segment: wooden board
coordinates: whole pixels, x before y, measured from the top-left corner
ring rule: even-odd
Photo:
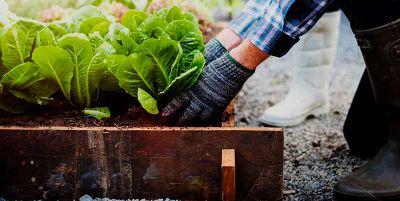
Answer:
[[[235,196],[236,190],[236,173],[235,168],[236,164],[235,159],[235,150],[233,149],[223,149],[222,152],[222,197],[224,201],[235,201],[236,195]]]
[[[30,200],[38,199],[61,200],[69,200],[76,199],[85,194],[95,197],[109,197],[118,199],[139,198],[153,199],[160,198],[168,198],[184,200],[221,200],[221,150],[226,149],[235,149],[236,155],[236,200],[269,200],[282,200],[283,149],[283,131],[279,129],[215,128],[142,128],[122,130],[114,128],[12,128],[0,128],[0,197],[13,200],[17,199]]]

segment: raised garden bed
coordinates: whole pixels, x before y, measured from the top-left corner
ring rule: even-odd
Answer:
[[[129,129],[107,128],[67,128],[63,127],[41,128],[1,127],[0,132],[0,196],[7,199],[28,200],[46,199],[51,200],[71,200],[87,194],[93,197],[107,197],[124,199],[137,198],[153,199],[166,197],[183,200],[220,200],[222,196],[221,151],[227,149],[236,149],[236,200],[280,200],[282,187],[282,130],[278,129],[204,128],[139,128]]]
[[[157,118],[146,116],[143,111],[136,114],[143,114],[141,123],[147,122],[147,126],[157,125],[157,127],[138,126],[138,121],[131,120],[132,124],[128,124],[129,118],[123,115],[104,122],[81,117],[77,119],[67,120],[56,126],[50,124],[53,117],[44,115],[38,120],[37,116],[23,115],[11,117],[2,116],[0,130],[0,197],[15,200],[71,200],[87,194],[93,197],[107,197],[123,199],[138,198],[155,199],[165,197],[183,200],[221,200],[224,192],[222,185],[223,175],[221,170],[223,149],[234,149],[236,153],[234,183],[230,182],[224,185],[230,185],[236,200],[282,200],[283,148],[283,129],[259,128],[232,128],[232,108],[226,114],[224,127],[201,127],[193,128],[167,127],[160,125]],[[118,126],[118,118],[126,120]],[[86,123],[73,123],[80,119]],[[21,122],[30,122],[25,125]],[[13,123],[13,118],[18,120]]]

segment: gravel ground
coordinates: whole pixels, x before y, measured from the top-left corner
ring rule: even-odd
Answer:
[[[332,200],[332,188],[337,181],[348,174],[351,170],[364,162],[357,158],[350,156],[342,131],[343,124],[350,104],[364,68],[361,54],[358,49],[346,19],[343,19],[337,59],[332,77],[330,90],[332,109],[330,113],[320,118],[312,118],[298,126],[285,129],[284,175],[285,185],[285,200]],[[291,69],[291,54],[281,59],[273,59],[263,65],[252,79],[246,85],[238,97],[236,112],[236,121],[238,126],[263,126],[258,122],[258,118],[265,109],[277,103],[284,98],[289,88]]]

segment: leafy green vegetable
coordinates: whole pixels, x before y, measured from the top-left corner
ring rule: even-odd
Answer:
[[[148,16],[145,12],[134,10],[128,10],[122,18],[122,23],[120,23],[132,31],[136,31],[136,30],[140,24],[148,18]]]
[[[74,34],[69,34],[60,39],[59,46],[68,52],[73,63],[73,75],[71,85],[71,98],[72,102],[84,107],[90,107],[91,104],[97,96],[100,81],[104,78],[107,68],[106,59],[114,53],[114,49],[107,43],[102,44],[97,48],[93,50],[88,38],[84,35]]]
[[[109,30],[109,28],[111,24],[111,22],[109,21],[105,21],[101,22],[96,25],[91,29],[90,34],[96,33],[97,32],[103,37],[105,37]]]
[[[130,94],[131,96],[136,97],[145,110],[151,114],[159,114],[158,103],[169,101],[195,84],[205,64],[203,38],[196,19],[192,14],[183,12],[180,8],[176,7],[159,11],[152,15],[136,10],[129,10],[122,18],[120,23],[116,23],[115,18],[105,15],[96,6],[85,6],[78,10],[73,17],[47,25],[31,20],[19,20],[7,27],[0,26],[0,53],[1,57],[0,68],[0,108],[6,111],[17,113],[23,112],[31,108],[35,105],[44,105],[52,103],[52,94],[60,91],[71,104],[83,108],[89,108],[99,98],[102,91],[110,91]],[[94,108],[84,110],[85,114],[101,119],[111,117],[108,108]],[[123,3],[133,2],[134,2],[129,0]],[[96,5],[96,0],[91,2]]]
[[[188,15],[184,13],[177,7],[172,7],[174,8],[161,10],[154,15],[148,17],[140,23],[143,18],[137,24],[135,20],[132,30],[137,30],[129,35],[137,45],[133,52],[118,69],[116,76],[119,80],[120,87],[133,96],[138,98],[141,104],[150,114],[158,114],[157,102],[162,101],[167,101],[172,99],[183,91],[187,90],[195,84],[202,71],[205,64],[203,37],[198,25],[187,19]],[[132,19],[133,14],[131,12],[126,19]]]
[[[177,96],[178,95],[183,91],[185,91],[191,88],[197,81],[202,72],[204,66],[206,62],[204,57],[202,53],[198,51],[194,51],[189,55],[187,55],[186,59],[185,59],[180,62],[189,62],[190,60],[190,63],[180,63],[179,66],[179,72],[178,74],[179,76],[175,78],[165,90],[160,93],[161,96],[165,97],[170,99]]]
[[[46,27],[47,28],[42,29],[41,31],[37,33],[37,37],[35,39],[35,44],[34,48],[42,46],[56,45],[56,41],[55,37],[53,33],[50,29]]]
[[[144,53],[154,61],[154,65],[155,77],[156,85],[159,92],[164,90],[168,86],[172,80],[170,77],[170,73],[176,65],[180,58],[182,54],[182,50],[177,42],[169,39],[162,38],[160,39],[150,39],[146,41],[136,48],[134,52],[140,53]]]
[[[185,54],[190,53],[195,50],[200,50],[198,51],[204,52],[205,46],[204,48],[204,43],[202,33],[198,28],[197,30],[197,26],[190,22],[186,20],[178,20],[170,23],[166,29],[166,31],[171,38],[172,39],[179,42],[182,47]]]
[[[116,54],[123,55],[129,56],[137,45],[133,39],[129,37],[130,31],[125,27],[119,24],[111,24],[109,33],[105,36],[105,40],[111,44],[116,51]]]
[[[185,17],[180,8],[175,6],[173,7],[172,8],[168,10],[166,17],[165,15],[165,19],[166,19],[168,23],[170,23],[176,20],[184,20],[185,18]]]
[[[154,63],[152,59],[144,54],[136,53],[126,58],[124,62],[119,68],[117,72],[117,78],[119,79],[119,83],[120,87],[124,89],[127,93],[137,98],[138,90],[140,88],[146,91],[153,96],[157,96],[156,83],[154,80]]]
[[[41,78],[38,78],[40,73],[39,69],[35,63],[28,62],[20,65],[14,68],[6,74],[5,74],[0,82],[4,89],[5,88],[13,90],[23,90],[27,88],[39,80]]]
[[[109,57],[107,61],[108,63],[107,71],[105,77],[101,82],[101,89],[106,91],[123,92],[125,91],[119,87],[119,81],[117,77],[118,70],[123,63],[124,63],[127,56],[123,55],[113,55]]]
[[[157,104],[157,100],[154,98],[144,90],[143,91],[140,87],[138,90],[138,99],[144,109],[151,114],[157,115],[159,112]]]
[[[140,26],[138,27],[138,31],[141,32],[151,38],[158,38],[164,36],[164,37],[168,37],[169,36],[165,33],[165,29],[168,25],[168,23],[165,19],[157,17],[151,17],[142,22]]]
[[[46,26],[40,23],[32,21],[26,20],[21,20],[16,23],[9,28],[5,33],[2,38],[2,58],[4,66],[9,70],[17,66],[26,62],[30,61],[32,51],[36,46],[45,45],[53,45],[55,41],[53,36]],[[35,46],[35,40],[37,41]]]
[[[44,81],[43,77],[40,73],[39,69],[35,63],[29,62],[20,65],[14,68],[4,75],[1,81],[1,83],[3,90],[5,89],[16,97],[23,99],[29,102],[34,103],[41,105],[49,104],[52,99],[48,97],[53,94],[58,89],[53,87],[43,87],[40,89],[36,88],[40,83]]]
[[[80,22],[80,27],[79,32],[82,33],[89,35],[91,33],[92,33],[97,30],[103,33],[104,33],[103,26],[105,25],[106,31],[108,28],[108,27],[110,24],[109,20],[104,17],[93,17],[86,20],[84,20],[81,24]],[[106,23],[104,24],[102,23]]]
[[[61,25],[62,24],[53,23],[51,24],[49,24],[48,27],[53,33],[56,39],[58,39],[67,34],[67,32],[66,28]]]
[[[42,87],[41,84],[45,83],[45,77],[41,74],[37,65],[31,62],[32,52],[35,48],[42,46],[52,45],[56,44],[54,36],[50,29],[41,23],[29,20],[19,20],[6,30],[1,40],[2,58],[5,68],[1,68],[1,73],[2,77],[1,82],[2,88],[2,93],[0,96],[0,108],[6,111],[16,113],[20,113],[25,111],[33,105],[32,103],[42,105],[49,104],[52,99],[50,97],[57,89],[52,85]],[[13,104],[6,102],[13,100]],[[26,105],[24,106],[18,104],[20,104]]]
[[[62,92],[67,99],[70,100],[71,88],[71,80],[73,76],[73,71],[74,65],[69,54],[66,50],[53,46],[43,46],[45,47],[40,47],[34,50],[32,58],[39,68],[43,77],[50,79],[55,81]]]
[[[97,119],[100,120],[102,120],[107,119],[111,117],[111,115],[110,111],[108,107],[99,107],[95,108],[88,108],[82,111],[84,114]]]

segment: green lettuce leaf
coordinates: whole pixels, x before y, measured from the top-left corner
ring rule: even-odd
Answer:
[[[148,112],[155,115],[159,113],[158,107],[157,104],[157,100],[152,96],[144,90],[143,91],[140,87],[138,90],[138,99],[143,108]]]
[[[67,34],[68,33],[66,28],[61,25],[63,24],[51,23],[53,24],[49,24],[48,27],[53,33],[56,39],[58,39]]]
[[[124,63],[127,56],[123,55],[111,55],[107,60],[108,65],[107,70],[105,77],[101,82],[101,89],[106,91],[123,92],[125,91],[119,86],[119,81],[117,77],[118,70],[123,63]]]
[[[106,59],[115,52],[109,44],[105,43],[94,50],[93,50],[88,38],[84,35],[74,34],[69,34],[60,39],[59,46],[68,52],[73,63],[73,76],[71,84],[71,98],[72,102],[84,107],[89,107],[96,98],[98,91],[100,82],[105,76],[107,69],[107,64]]]
[[[66,50],[53,46],[44,46],[38,48],[34,50],[32,57],[33,61],[36,63],[40,70],[42,76],[48,79],[55,81],[65,97],[70,100],[71,85],[71,81],[73,76],[73,71],[74,65],[69,54]]]
[[[96,33],[97,32],[103,37],[104,37],[108,34],[109,28],[111,24],[111,22],[107,21],[103,21],[105,22],[102,22],[96,25],[91,29],[90,34]]]
[[[171,70],[175,67],[182,55],[182,50],[180,46],[176,41],[168,39],[163,38],[159,39],[150,39],[144,42],[139,46],[135,50],[135,52],[140,53],[144,53],[154,61],[155,80],[157,88],[159,92],[163,91],[170,83],[173,80],[170,80],[170,74]]]
[[[148,18],[148,15],[144,12],[136,10],[130,10],[126,12],[122,18],[121,23],[123,25],[129,29],[131,31],[136,31],[140,24]]]
[[[108,28],[111,23],[109,20],[104,17],[93,17],[91,18],[90,18],[81,22],[80,25],[79,32],[88,35],[93,32],[98,31],[103,34],[105,35],[104,33],[105,31],[101,29],[104,29],[104,25],[106,26],[106,31],[108,31]],[[101,25],[98,27],[96,26]],[[104,22],[105,24],[103,24]]]
[[[29,62],[20,65],[14,68],[4,75],[1,81],[1,85],[3,86],[3,90],[7,90],[16,97],[23,99],[29,102],[34,103],[41,105],[48,104],[52,100],[50,96],[55,93],[58,89],[54,83],[46,82],[45,78],[42,76],[38,67],[35,63]]]
[[[136,42],[130,37],[129,38],[130,32],[126,27],[125,27],[119,24],[112,24],[110,27],[110,32],[105,36],[105,40],[111,44],[116,51],[116,54],[124,55],[129,56],[137,46]]]
[[[142,22],[141,24],[138,28],[137,30],[142,33],[146,35],[151,38],[159,38],[163,36],[168,38],[168,34],[166,34],[165,29],[167,28],[168,24],[168,23],[165,19],[157,17],[151,17]]]
[[[186,54],[190,53],[195,50],[198,50],[204,53],[204,49],[205,49],[203,37],[201,32],[196,25],[186,20],[178,20],[171,23],[170,23],[166,29],[166,31],[172,39],[179,42],[182,47],[184,54]]]
[[[202,53],[198,50],[193,52],[184,59],[182,63],[179,64],[180,68],[180,73],[163,92],[160,93],[160,96],[169,101],[178,95],[183,91],[190,89],[197,81],[203,70],[203,68],[206,62],[204,57]],[[185,63],[189,61],[191,63]]]
[[[36,64],[31,62],[29,62],[20,65],[14,68],[4,75],[0,83],[3,87],[4,88],[12,90],[23,90],[27,88],[33,84],[39,81],[40,81],[40,71]]]
[[[165,18],[166,19],[168,23],[170,23],[176,20],[184,20],[185,18],[185,17],[180,8],[176,6],[175,6],[170,9],[169,9],[167,14]]]
[[[118,77],[120,87],[133,97],[137,97],[138,93],[138,89],[140,88],[144,90],[153,96],[157,96],[156,82],[154,80],[155,63],[152,59],[145,54],[139,53],[135,53],[126,58],[117,71],[117,79]]]
[[[40,31],[35,39],[35,44],[34,48],[40,47],[43,46],[47,46],[51,45],[55,46],[56,44],[56,39],[53,33],[50,29],[46,27]]]
[[[37,22],[26,20],[21,20],[12,25],[5,33],[3,36],[1,44],[2,46],[2,58],[4,66],[9,70],[23,63],[30,61],[31,53],[35,46],[35,40],[39,41],[39,45],[42,43],[51,43],[53,38],[50,35],[52,34],[47,31],[42,33],[43,30],[48,28],[46,26]],[[36,39],[38,34],[44,38],[42,39]]]
[[[95,108],[88,108],[82,111],[84,114],[97,119],[100,120],[102,120],[107,119],[111,117],[111,115],[110,111],[108,107],[99,107]]]

